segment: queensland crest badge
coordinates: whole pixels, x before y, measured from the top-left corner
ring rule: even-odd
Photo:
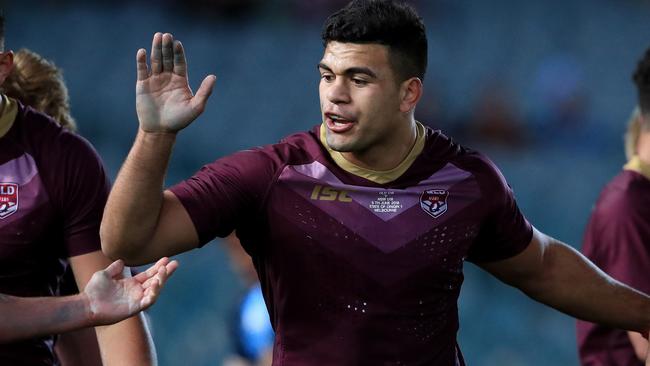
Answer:
[[[0,183],[0,219],[4,219],[16,212],[18,208],[18,184],[12,183]]]
[[[446,212],[448,207],[447,200],[449,193],[447,190],[439,189],[431,189],[423,192],[420,198],[420,205],[423,210],[434,218],[438,218]]]

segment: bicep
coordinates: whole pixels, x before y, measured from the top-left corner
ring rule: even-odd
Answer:
[[[166,256],[172,256],[198,247],[199,243],[199,236],[190,215],[175,194],[168,190],[163,192],[163,199],[159,218],[153,235],[150,241],[146,246],[147,250],[136,254],[135,259],[126,264],[139,265],[150,263]]]
[[[575,249],[534,229],[533,237],[527,248],[521,253],[511,258],[502,261],[480,265],[486,270],[504,282],[518,288],[533,298],[555,307],[580,297],[579,293],[590,290],[606,288],[616,282]],[[581,299],[594,295],[584,295]]]
[[[533,234],[529,244],[523,251],[507,259],[491,262],[478,263],[477,265],[502,281],[516,287],[521,287],[528,280],[543,270],[543,264],[545,252],[553,239],[533,228]]]
[[[134,253],[129,264],[143,264],[152,262],[164,256],[170,256],[196,248],[217,236],[224,237],[236,229],[237,225],[258,210],[271,183],[276,172],[276,167],[263,152],[256,151],[244,151],[218,160],[205,166],[192,177],[164,191],[158,219],[150,243],[145,243],[146,251],[142,253]]]

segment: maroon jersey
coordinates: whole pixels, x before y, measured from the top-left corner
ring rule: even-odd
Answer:
[[[100,249],[99,226],[109,186],[101,161],[88,142],[60,127],[50,118],[31,109],[18,105],[13,125],[0,140],[0,293],[19,296],[50,296],[58,294],[59,279],[67,265],[67,258]],[[54,365],[59,364],[52,351],[53,336],[0,345],[0,365]]]
[[[439,132],[421,128],[421,151],[403,173],[391,181],[379,183],[351,173],[337,164],[320,140],[318,125],[313,131],[290,136],[278,144],[240,152],[207,165],[193,177],[170,189],[181,201],[193,220],[202,244],[236,230],[244,248],[252,257],[260,278],[271,321],[276,332],[273,366],[316,365],[463,365],[463,360],[455,339],[458,328],[457,300],[463,278],[462,270],[465,259],[479,262],[505,259],[522,251],[531,240],[532,229],[517,207],[511,191],[494,165],[480,154],[466,150]]]
[[[602,192],[592,213],[585,235],[582,250],[596,265],[616,279],[646,293],[650,293],[650,282],[647,277],[650,266],[650,179],[635,171],[624,170],[607,185]],[[582,365],[599,366],[615,366],[644,365],[636,356],[633,347],[625,330],[614,329],[583,321],[577,321],[577,332],[579,355]]]

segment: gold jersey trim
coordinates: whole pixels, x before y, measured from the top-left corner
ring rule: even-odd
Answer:
[[[9,130],[13,125],[14,121],[15,121],[18,109],[17,106],[17,102],[3,94],[1,95],[2,101],[2,108],[0,112],[0,137],[3,137]]]
[[[384,184],[395,180],[407,171],[407,170],[424,149],[425,141],[425,128],[421,123],[416,121],[416,128],[417,134],[415,143],[409,153],[399,165],[392,169],[384,171],[380,171],[368,169],[358,166],[350,162],[339,152],[330,148],[326,141],[326,127],[323,122],[320,128],[320,139],[321,143],[327,150],[329,154],[338,166],[349,173],[359,176],[379,184]]]
[[[633,171],[637,172],[641,174],[650,180],[650,165],[642,161],[638,155],[634,155],[627,164],[624,165],[624,169]]]

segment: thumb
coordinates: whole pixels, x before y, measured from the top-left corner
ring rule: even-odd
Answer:
[[[208,99],[212,92],[214,86],[216,82],[216,75],[208,75],[202,82],[191,102],[192,108],[197,111],[199,114],[203,112],[206,103]]]
[[[124,262],[120,259],[118,259],[108,266],[104,271],[107,274],[112,278],[113,278],[119,275],[123,272],[124,266]]]

